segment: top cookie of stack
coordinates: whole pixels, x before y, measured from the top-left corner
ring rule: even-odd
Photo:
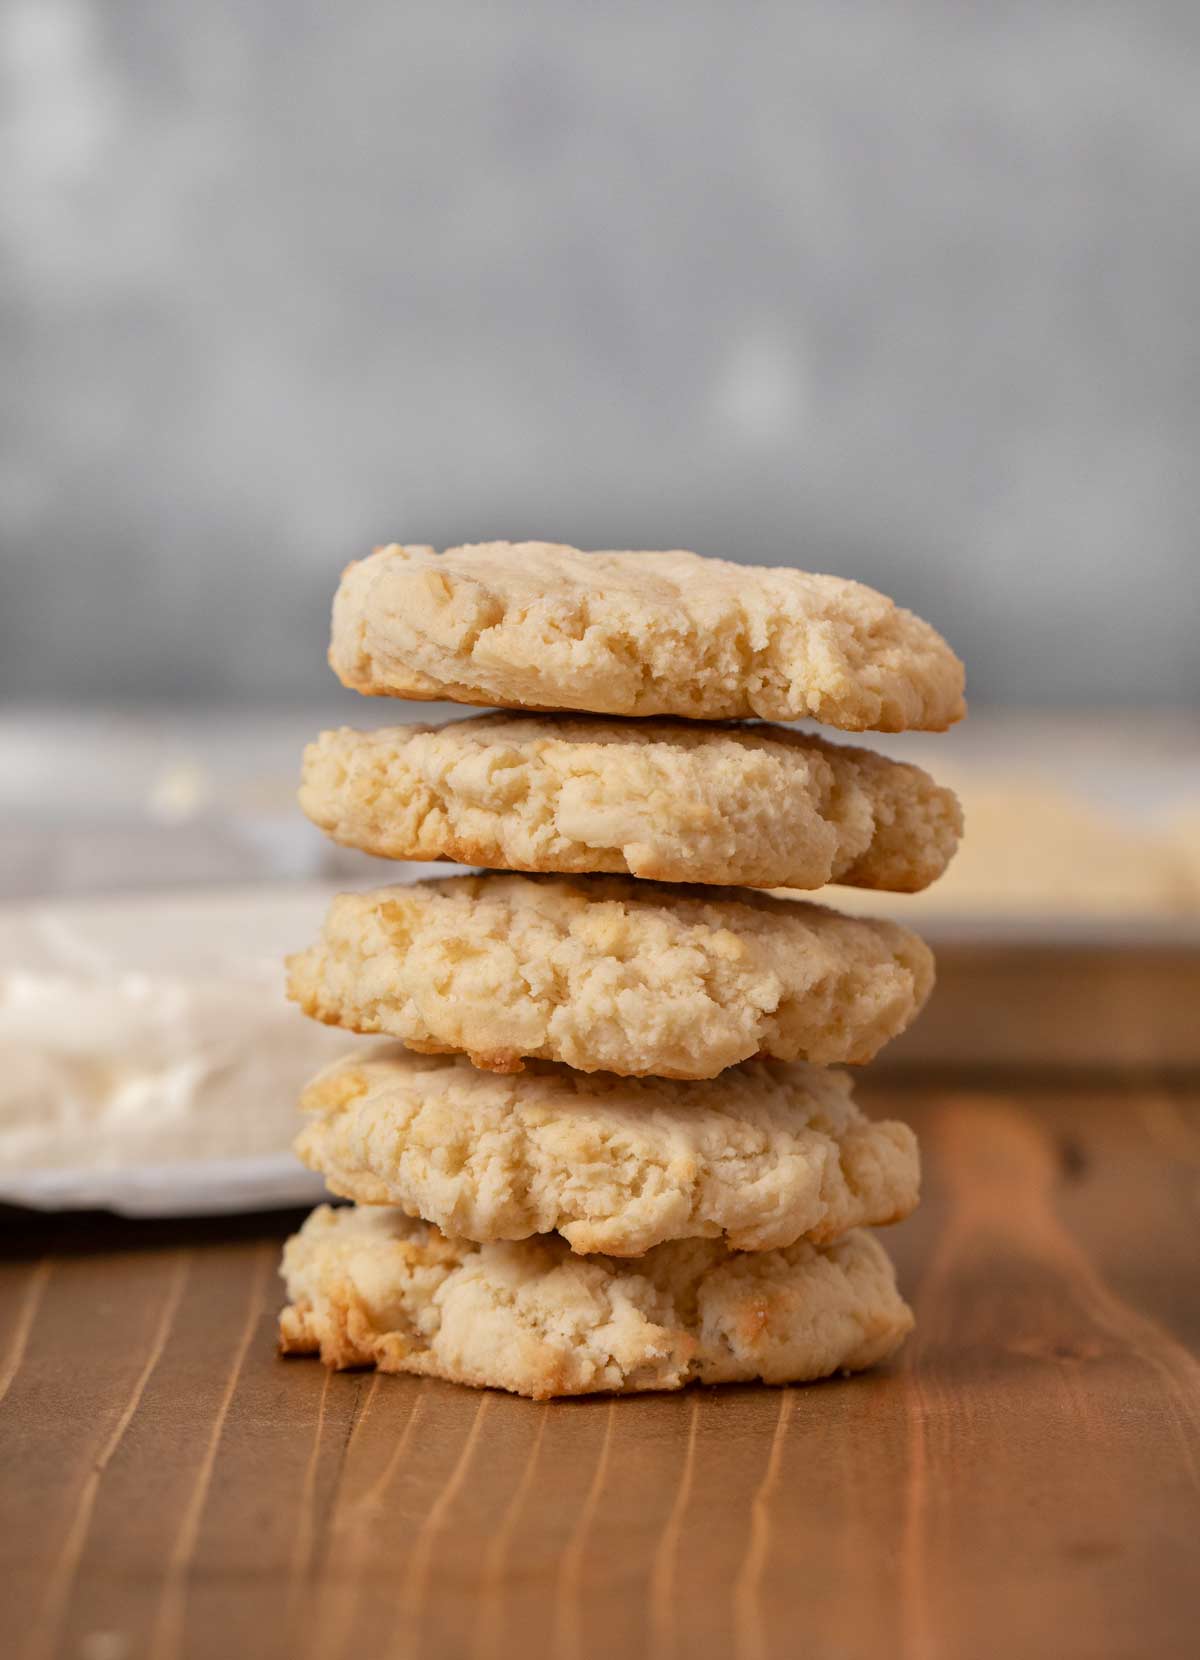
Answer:
[[[435,553],[431,548],[390,546],[347,568],[335,601],[330,662],[343,684],[367,694],[539,710],[580,710],[598,714],[718,720],[810,718],[851,731],[944,730],[965,714],[963,665],[930,625],[859,582],[787,569],[744,566],[683,551],[590,553],[546,543],[487,543]]]

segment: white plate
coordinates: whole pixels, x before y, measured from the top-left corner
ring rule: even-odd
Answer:
[[[326,1195],[322,1177],[304,1168],[289,1152],[275,1155],[103,1168],[35,1169],[0,1173],[0,1202],[43,1211],[102,1209],[129,1217],[150,1218],[227,1214],[318,1204]]]

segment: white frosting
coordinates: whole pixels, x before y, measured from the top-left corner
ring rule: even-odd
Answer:
[[[25,908],[0,914],[0,1174],[5,1195],[17,1196],[12,1176],[38,1170],[109,1170],[286,1153],[298,1127],[295,1102],[305,1082],[333,1057],[362,1040],[306,1020],[284,999],[281,956],[315,933],[328,899],[327,889],[306,889],[302,893],[277,891]]]
[[[286,1149],[297,1129],[294,1101],[312,1072],[348,1046],[347,1036],[305,1021],[284,1000],[277,973],[269,982],[199,980],[125,972],[103,979],[17,971],[0,977],[0,1169],[71,1165],[118,1166],[134,1161],[238,1156]]]

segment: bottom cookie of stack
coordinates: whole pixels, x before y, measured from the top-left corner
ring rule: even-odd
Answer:
[[[471,1385],[496,1387],[537,1399],[589,1393],[676,1389],[692,1382],[801,1382],[872,1366],[892,1354],[913,1325],[912,1315],[897,1289],[890,1260],[873,1235],[858,1228],[821,1247],[802,1241],[782,1249],[741,1253],[709,1238],[667,1242],[634,1259],[576,1256],[557,1235],[483,1244],[452,1237],[389,1206],[319,1207],[286,1245],[282,1271],[290,1301],[280,1317],[281,1349],[288,1354],[318,1353],[329,1366],[424,1374]]]

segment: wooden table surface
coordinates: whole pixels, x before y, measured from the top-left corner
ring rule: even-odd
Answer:
[[[892,1366],[865,1377],[796,1389],[745,1388],[543,1404],[431,1382],[324,1371],[274,1354],[278,1245],[293,1217],[166,1225],[8,1217],[0,1233],[0,1418],[3,1435],[0,1511],[5,1657],[264,1659],[272,1656],[703,1657],[1052,1657],[1195,1656],[1200,1639],[1200,1085],[1180,1080],[867,1077],[860,1088],[867,1107],[909,1118],[924,1141],[927,1195],[918,1216],[888,1234],[919,1328]]]

